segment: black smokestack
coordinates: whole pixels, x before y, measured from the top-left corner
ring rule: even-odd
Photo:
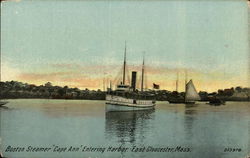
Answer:
[[[132,71],[132,79],[131,86],[133,89],[134,92],[136,89],[136,76],[137,72],[136,71]]]

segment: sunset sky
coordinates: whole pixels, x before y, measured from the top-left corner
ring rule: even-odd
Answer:
[[[179,72],[180,80],[180,91],[184,90],[184,72],[188,71],[188,78],[192,79],[198,91],[207,91],[211,92],[221,88],[228,88],[238,86],[249,87],[249,56],[248,7],[245,0],[232,1],[228,0],[208,1],[138,1],[118,1],[114,0],[106,1],[36,1],[20,0],[1,3],[1,81],[15,80],[39,85],[50,81],[54,85],[94,89],[102,89],[104,81],[114,80],[121,70],[122,66],[125,40],[127,41],[127,60],[129,72],[136,69],[140,74],[143,52],[145,52],[147,83],[149,89],[155,83],[159,84],[161,89],[174,90],[177,71]]]

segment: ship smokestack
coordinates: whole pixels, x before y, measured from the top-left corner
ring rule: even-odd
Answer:
[[[136,71],[132,71],[132,79],[131,86],[134,92],[136,89],[136,76],[137,72]]]

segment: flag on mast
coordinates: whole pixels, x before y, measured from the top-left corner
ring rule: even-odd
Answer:
[[[156,89],[160,89],[160,86],[157,84],[153,83],[153,88]]]

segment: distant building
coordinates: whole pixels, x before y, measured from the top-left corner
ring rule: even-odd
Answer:
[[[52,83],[51,82],[47,82],[46,84],[45,82],[45,87],[52,87]]]
[[[230,99],[235,100],[243,101],[244,100],[248,100],[249,102],[250,98],[250,95],[245,92],[235,92],[230,98]]]
[[[230,89],[224,89],[224,90],[223,94],[227,96],[232,96],[234,93],[234,89],[232,88]]]

